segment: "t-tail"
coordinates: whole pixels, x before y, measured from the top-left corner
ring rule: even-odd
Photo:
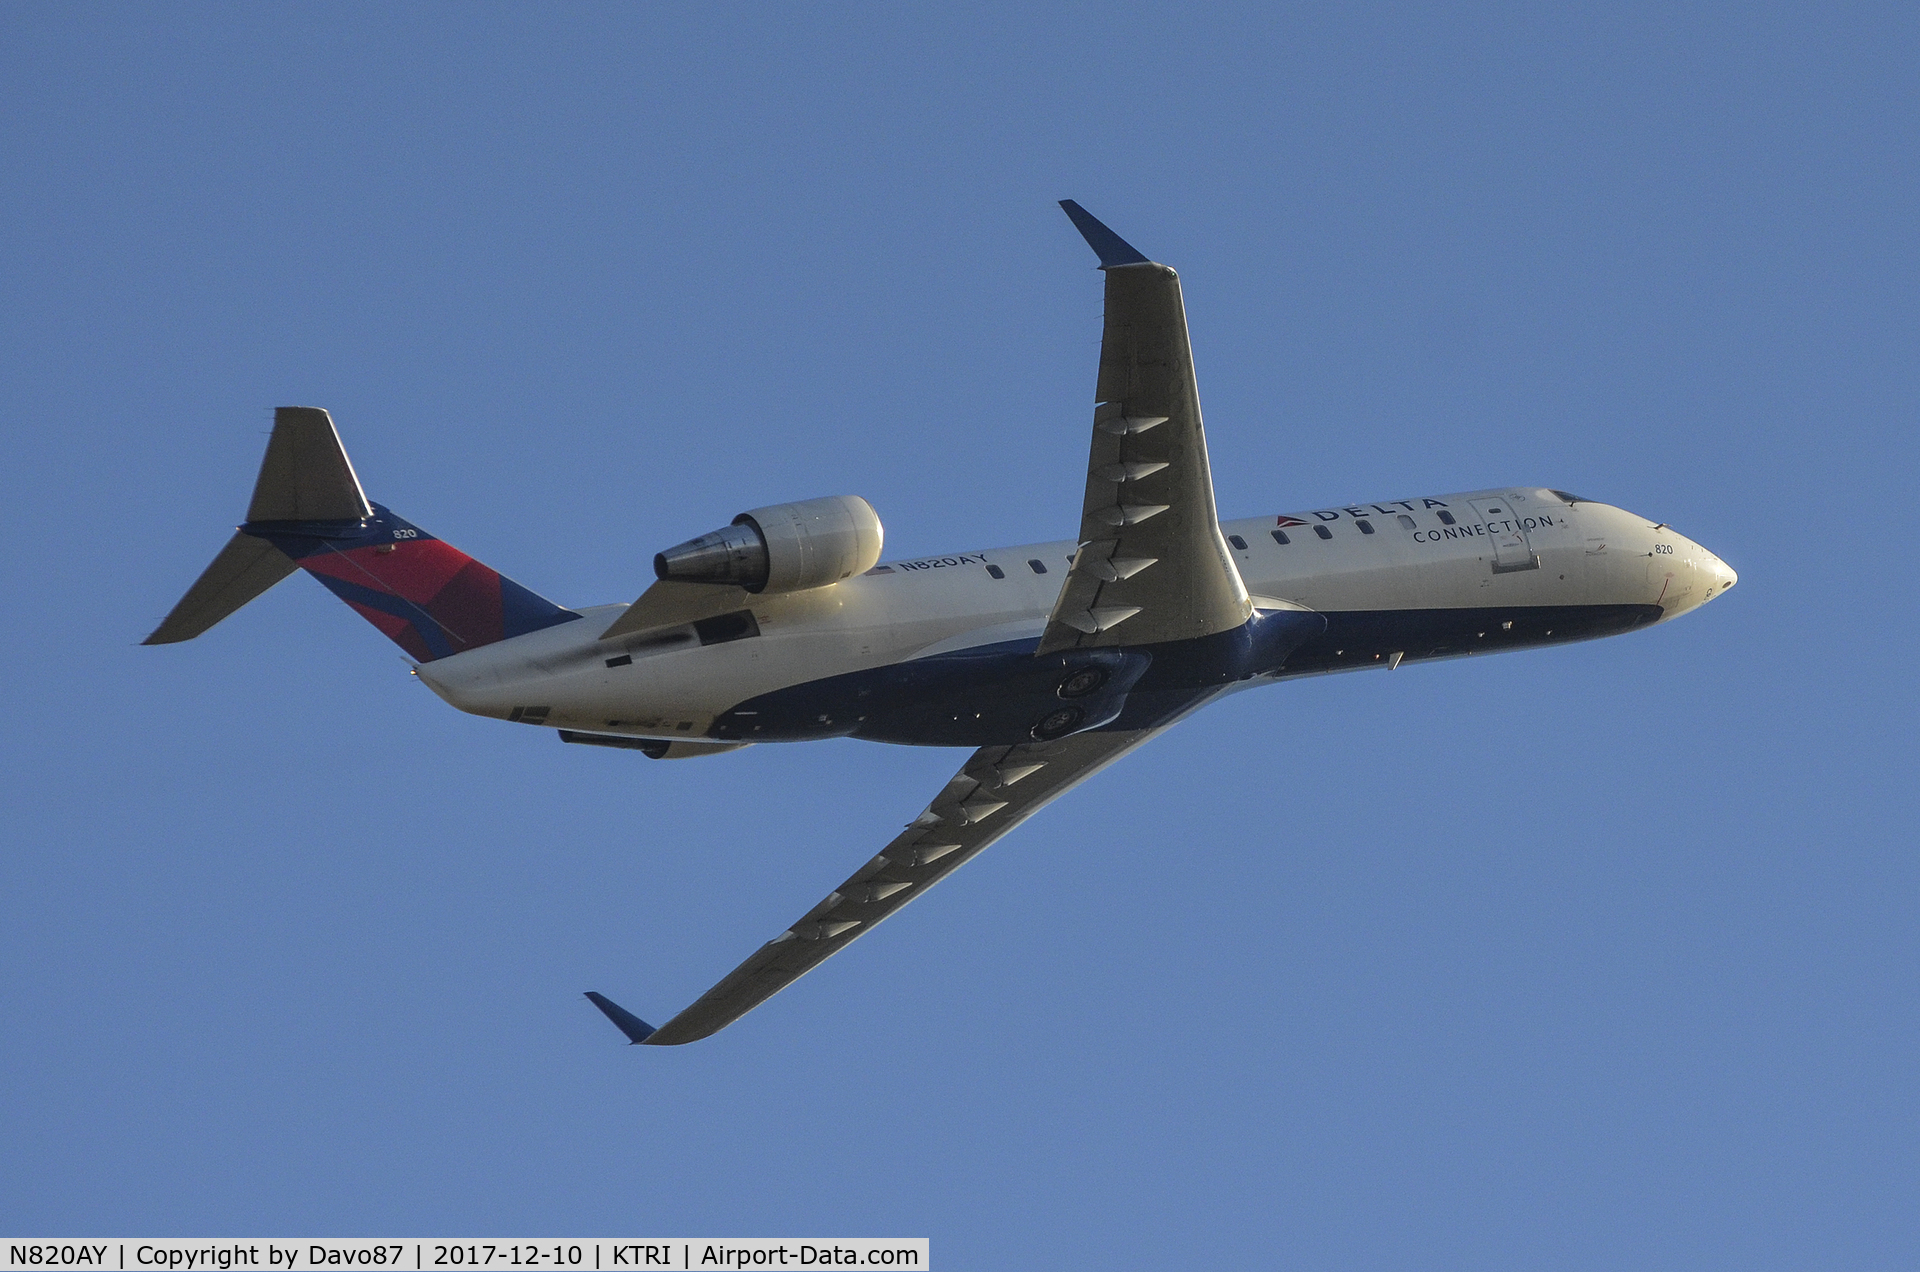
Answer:
[[[430,661],[579,618],[367,499],[326,410],[285,406],[276,410],[274,428],[249,507],[248,519],[144,644],[174,643],[196,637],[295,571],[304,568],[419,662]]]

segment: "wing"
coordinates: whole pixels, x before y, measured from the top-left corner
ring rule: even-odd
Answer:
[[[1105,317],[1090,459],[1078,549],[1037,652],[1092,646],[1137,645],[1200,637],[1240,626],[1253,613],[1244,585],[1220,534],[1180,286],[1175,270],[1149,260],[1070,200],[1061,204],[1101,259],[1105,275]]]
[[[621,1022],[624,1015],[643,1031],[645,1024],[616,1007],[607,1013],[635,1042],[674,1046],[707,1037],[733,1022],[859,937],[1069,789],[1144,743],[1163,729],[1080,733],[1055,742],[986,747],[977,751],[910,827],[780,936],[765,945],[697,1001],[655,1031],[640,1032]],[[591,995],[604,1012],[610,1007]]]

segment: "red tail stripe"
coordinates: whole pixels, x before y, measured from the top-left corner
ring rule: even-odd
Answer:
[[[464,553],[437,539],[392,544],[393,551],[384,553],[377,547],[360,547],[341,552],[319,552],[299,562],[310,571],[364,586],[373,586],[421,606],[429,602],[468,566],[479,564]]]

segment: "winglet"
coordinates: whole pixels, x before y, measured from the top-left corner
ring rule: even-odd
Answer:
[[[636,1045],[643,1043],[655,1032],[655,1028],[597,992],[587,991],[584,996],[595,1006]]]
[[[1149,259],[1072,200],[1061,200],[1060,205],[1098,256],[1102,270],[1121,266],[1150,263]]]

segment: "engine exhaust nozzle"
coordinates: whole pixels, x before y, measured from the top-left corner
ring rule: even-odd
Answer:
[[[743,516],[732,525],[695,538],[657,554],[654,559],[655,575],[662,580],[709,584],[732,584],[756,593],[767,585],[770,572],[770,558],[765,538],[751,519]]]

